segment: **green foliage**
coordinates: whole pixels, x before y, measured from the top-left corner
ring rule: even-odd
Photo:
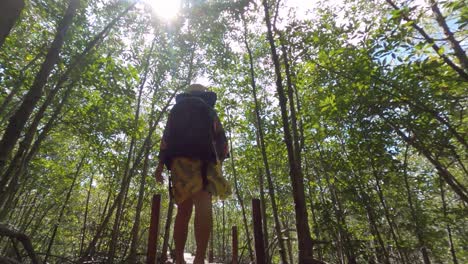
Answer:
[[[152,177],[157,163],[158,147],[167,114],[175,94],[192,82],[203,79],[218,96],[217,110],[233,147],[223,169],[225,176],[233,186],[236,178],[239,192],[223,202],[214,201],[214,253],[219,262],[228,263],[231,252],[230,226],[238,225],[243,264],[249,261],[241,204],[242,199],[251,233],[250,199],[266,195],[266,222],[269,235],[271,263],[280,262],[272,208],[265,183],[262,191],[259,180],[265,173],[257,131],[262,129],[281,221],[292,260],[297,261],[297,238],[292,187],[273,68],[260,1],[185,1],[178,17],[170,21],[159,20],[143,2],[130,9],[71,72],[41,119],[33,140],[20,162],[16,164],[11,156],[7,163],[17,173],[17,185],[12,179],[5,190],[10,203],[0,206],[0,221],[29,235],[37,252],[46,253],[55,224],[58,229],[51,251],[51,263],[77,261],[98,231],[119,193],[124,193],[115,262],[125,261],[129,254],[133,225],[137,215],[141,214],[137,245],[138,261],[144,262],[150,215],[152,194],[167,192],[167,186],[159,186]],[[280,3],[276,27],[277,44],[285,44],[291,70],[294,106],[297,113],[301,162],[304,177],[306,202],[316,257],[331,263],[349,262],[353,257],[359,263],[384,263],[388,257],[391,263],[423,263],[420,249],[427,246],[432,262],[452,263],[451,242],[460,264],[468,261],[466,246],[468,237],[466,203],[444,177],[441,168],[466,191],[467,181],[466,109],[468,85],[440,56],[445,56],[457,65],[461,63],[429,8],[397,0],[398,11],[383,1],[350,0],[335,7],[330,1],[320,1],[312,12],[303,18]],[[66,1],[29,1],[0,51],[0,136],[35,78],[66,7]],[[128,6],[127,1],[83,1],[60,54],[60,62],[54,69],[40,102],[45,102],[56,83],[93,38]],[[468,11],[464,1],[452,0],[438,3],[456,38],[464,45]],[[98,259],[104,259],[112,239],[112,223],[103,228],[93,255]],[[257,123],[247,42],[251,50],[261,126]],[[414,27],[423,27],[442,47],[436,52]],[[8,257],[16,257],[12,244],[4,238],[0,243],[0,251]],[[85,161],[66,205],[65,198],[82,157]],[[144,175],[143,154],[148,145],[149,172]],[[162,207],[163,217],[167,213],[168,201],[164,195]],[[193,250],[196,242],[190,234],[187,248]],[[142,211],[135,211],[140,196],[143,200]],[[128,191],[123,188],[125,177],[129,177]],[[34,153],[31,146],[39,141],[39,147]],[[65,208],[64,217],[58,220],[61,208]],[[52,128],[46,131],[47,123],[52,119]],[[140,193],[142,176],[146,183]],[[287,73],[282,60],[282,75]]]

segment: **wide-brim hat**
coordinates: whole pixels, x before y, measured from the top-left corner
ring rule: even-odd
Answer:
[[[209,92],[209,90],[206,86],[199,84],[192,84],[188,86],[186,90],[187,93],[198,92]]]
[[[216,103],[217,97],[216,93],[213,92],[209,90],[206,86],[199,84],[192,84],[187,87],[187,88],[185,92],[180,94],[176,96],[176,103],[182,99],[188,97],[195,96],[200,98],[204,100],[209,106],[214,107],[215,103]]]

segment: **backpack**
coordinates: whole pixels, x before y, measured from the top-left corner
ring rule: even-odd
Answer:
[[[171,159],[175,157],[185,157],[197,159],[207,162],[216,161],[216,151],[213,144],[214,135],[214,129],[213,125],[216,114],[213,108],[208,105],[203,99],[197,96],[186,96],[177,101],[171,110],[169,115],[166,159],[166,166],[170,168]]]

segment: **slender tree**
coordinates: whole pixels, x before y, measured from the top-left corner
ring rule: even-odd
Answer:
[[[452,260],[454,264],[458,264],[458,260],[453,240],[452,229],[449,223],[447,223],[446,226],[447,233],[450,251],[452,258]],[[442,208],[445,221],[447,221],[448,216],[446,199],[445,195],[444,184],[443,178],[439,177],[440,190],[442,203]]]
[[[19,17],[23,9],[25,4],[23,0],[4,0],[0,5],[0,48],[1,48],[6,38],[9,34],[16,21]]]
[[[65,199],[61,208],[60,211],[57,221],[54,225],[49,243],[48,244],[44,259],[44,263],[47,263],[47,261],[50,256],[51,250],[59,227],[66,209],[69,203],[69,200],[71,196],[73,190],[78,177],[84,164],[86,159],[86,155],[84,155],[79,163],[75,173],[74,174],[72,182],[69,189],[68,190]]]
[[[250,260],[252,261],[254,260],[254,256],[252,248],[250,243],[251,239],[251,233],[250,235],[249,225],[247,221],[246,211],[245,209],[244,200],[240,192],[238,175],[237,172],[235,162],[235,152],[233,148],[231,131],[232,127],[232,123],[231,120],[228,120],[229,123],[231,123],[230,128],[231,128],[228,133],[229,134],[230,156],[231,169],[233,174],[234,186],[236,195],[241,207],[241,208],[243,223],[247,240],[247,247],[249,252]],[[229,111],[227,114],[229,118]],[[224,223],[224,218],[223,221]]]
[[[262,120],[260,114],[260,105],[258,101],[257,94],[257,89],[253,56],[248,40],[248,34],[247,23],[243,14],[242,17],[244,28],[244,44],[246,48],[248,56],[249,62],[249,67],[250,81],[252,92],[252,96],[254,100],[255,108],[256,126],[256,131],[258,135],[258,143],[262,157],[263,164],[268,185],[268,191],[270,198],[277,237],[282,238],[281,231],[282,229],[280,223],[278,215],[278,207],[277,205],[275,191],[269,163],[267,155],[266,150],[264,135],[264,129]],[[279,240],[280,255],[283,263],[288,263],[286,252],[286,248],[282,239]]]
[[[268,40],[271,50],[271,54],[274,65],[276,76],[276,86],[280,103],[283,126],[284,138],[287,148],[290,171],[290,176],[293,189],[293,195],[295,204],[296,226],[298,232],[299,252],[299,263],[312,263],[316,262],[313,258],[313,245],[308,224],[308,219],[305,200],[303,178],[300,166],[295,156],[286,105],[287,101],[284,90],[279,58],[277,54],[276,47],[273,35],[271,19],[270,18],[270,12],[267,1],[263,1]]]
[[[16,112],[12,116],[0,142],[0,171],[2,171],[9,157],[11,152],[20,136],[22,131],[34,108],[42,96],[42,92],[50,74],[59,59],[59,54],[65,40],[66,34],[70,26],[79,6],[79,0],[70,0],[67,9],[63,18],[59,24],[57,30],[54,40],[51,45],[44,61],[40,69],[35,78],[34,82],[26,94],[22,103]]]
[[[458,65],[450,58],[443,52],[442,47],[435,42],[434,38],[429,35],[417,22],[410,18],[409,14],[408,14],[398,6],[394,1],[390,0],[386,0],[388,4],[401,14],[404,20],[411,22],[412,27],[418,31],[423,37],[427,43],[431,45],[432,49],[441,57],[444,62],[456,72],[458,73],[458,75],[466,81],[468,81],[468,76],[467,69],[468,62],[467,57],[464,51],[458,49],[460,48],[457,41],[454,40],[453,35],[451,35],[450,30],[445,32],[448,36],[450,43],[455,49],[455,54],[462,64],[462,68]],[[431,0],[431,6],[436,15],[436,17],[440,25],[446,30],[448,27],[435,2],[436,1]]]

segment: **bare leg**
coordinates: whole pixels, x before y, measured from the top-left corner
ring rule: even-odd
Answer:
[[[212,205],[211,194],[205,191],[201,191],[193,196],[193,202],[195,206],[195,217],[194,221],[195,229],[195,236],[197,248],[195,257],[194,264],[203,264],[205,258],[206,252],[208,245],[210,234],[212,222]]]
[[[192,201],[191,197],[177,206],[177,213],[174,226],[174,240],[175,246],[176,264],[184,264],[185,262],[183,255],[188,233],[188,224],[191,217],[193,204],[193,200]]]

